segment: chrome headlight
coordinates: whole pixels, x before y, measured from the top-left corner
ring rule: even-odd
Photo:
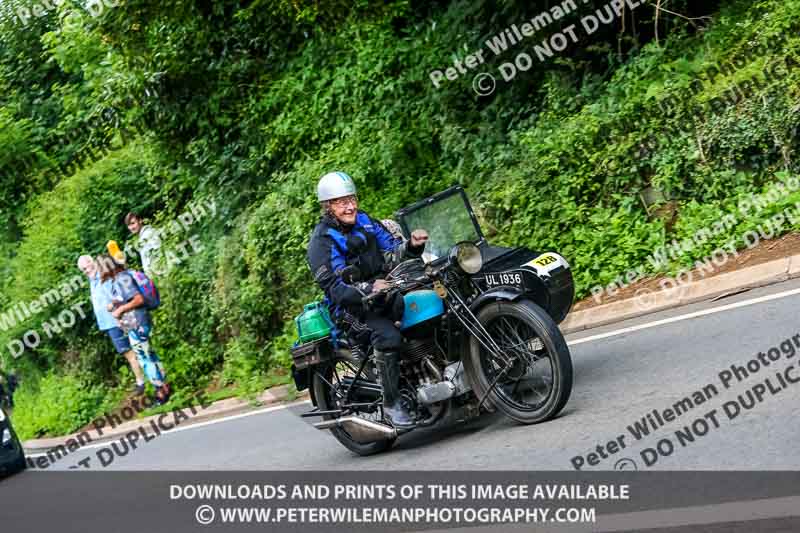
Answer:
[[[483,268],[483,261],[481,252],[478,246],[470,242],[462,242],[453,247],[450,253],[450,261],[458,266],[465,274],[476,274]]]

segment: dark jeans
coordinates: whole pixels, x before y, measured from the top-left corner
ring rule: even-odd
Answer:
[[[365,312],[364,321],[372,331],[370,341],[374,348],[383,352],[396,352],[402,349],[404,344],[403,338],[399,330],[391,319],[381,315],[372,311]]]
[[[400,320],[403,314],[404,306],[403,296],[395,294],[386,300],[375,302],[370,310],[352,309],[341,309],[346,316],[349,312],[349,318],[366,325],[372,332],[368,339],[358,331],[354,328],[350,330],[350,336],[360,344],[368,342],[372,347],[383,352],[394,352],[401,351],[404,347],[404,340],[395,322]],[[341,318],[343,325],[348,322],[345,318]]]

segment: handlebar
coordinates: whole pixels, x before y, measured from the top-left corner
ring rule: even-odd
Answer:
[[[390,281],[390,285],[385,289],[372,293],[362,298],[362,304],[366,305],[372,302],[376,299],[393,291],[412,285],[421,284],[430,281],[428,277],[423,275],[415,278],[410,278],[406,280]]]

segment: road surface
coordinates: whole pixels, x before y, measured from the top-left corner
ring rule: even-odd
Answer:
[[[354,456],[327,433],[318,431],[299,415],[310,407],[306,402],[208,423],[163,435],[120,458],[118,453],[107,469],[142,470],[364,470],[475,470],[528,470],[659,469],[681,470],[698,469],[797,469],[800,465],[795,446],[800,434],[797,411],[800,389],[799,355],[790,358],[788,346],[777,361],[769,360],[767,350],[800,333],[800,281],[792,281],[710,302],[675,309],[568,336],[575,369],[574,391],[566,408],[556,420],[534,426],[520,426],[497,415],[487,415],[466,425],[455,425],[439,431],[418,431],[400,438],[391,452],[367,458]],[[101,447],[87,447],[61,460],[49,469],[65,469],[90,456],[93,469],[102,469],[96,456]],[[753,358],[747,378],[734,375],[730,365],[746,366]],[[651,428],[648,435],[641,434],[644,424]]]

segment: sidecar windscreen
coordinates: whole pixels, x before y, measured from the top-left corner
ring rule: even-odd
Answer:
[[[464,191],[460,186],[455,186],[402,210],[398,211],[396,217],[406,237],[415,229],[425,229],[429,234],[429,239],[423,257],[426,263],[443,257],[447,257],[452,247],[459,242],[468,241],[478,244],[483,240],[483,235]]]

